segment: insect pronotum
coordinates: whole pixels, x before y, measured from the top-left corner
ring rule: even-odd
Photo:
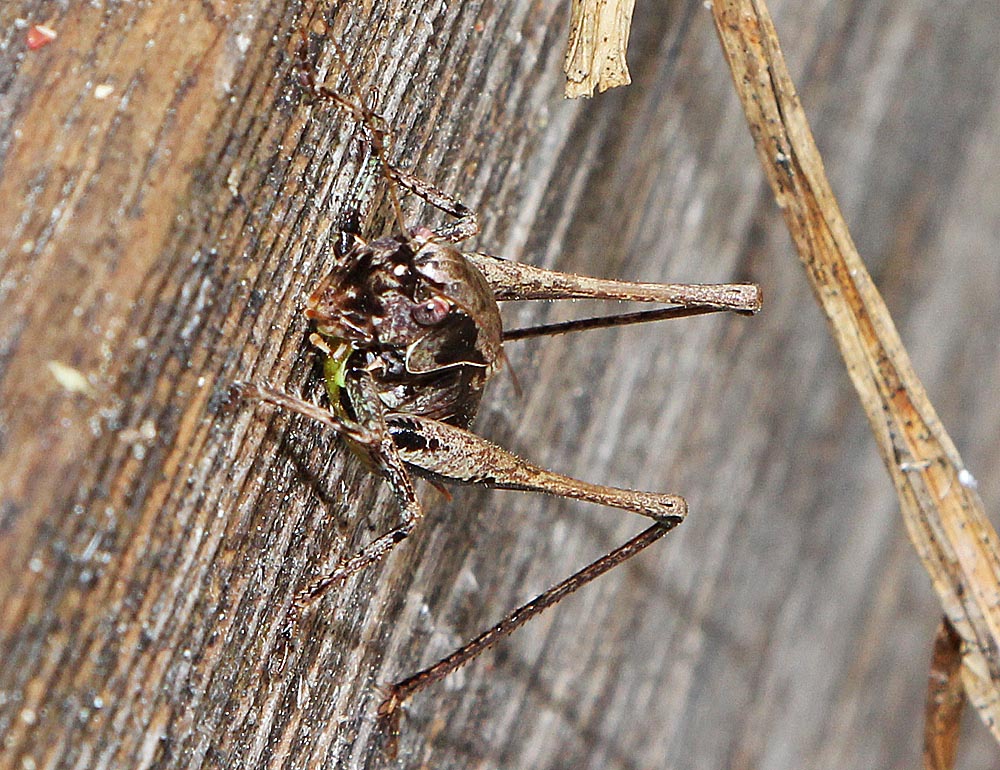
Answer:
[[[298,616],[336,584],[379,561],[408,536],[424,515],[413,485],[414,475],[441,482],[538,492],[597,503],[636,513],[653,521],[647,529],[505,617],[502,621],[434,664],[389,686],[378,712],[393,736],[398,732],[399,707],[416,692],[445,677],[546,608],[647,547],[678,525],[688,512],[685,500],[678,495],[613,488],[581,481],[535,466],[469,431],[486,383],[503,368],[505,342],[529,337],[724,311],[751,314],[760,309],[760,289],[750,284],[691,285],[624,282],[560,273],[479,253],[462,252],[453,246],[479,232],[475,215],[454,198],[388,163],[377,118],[366,106],[340,47],[333,43],[350,84],[351,100],[319,83],[308,63],[308,41],[304,36],[299,51],[299,82],[314,100],[333,103],[353,115],[366,134],[367,146],[385,174],[398,229],[395,233],[366,243],[353,225],[344,228],[333,268],[306,300],[306,313],[317,329],[310,339],[323,357],[328,406],[318,405],[259,384],[236,383],[243,396],[305,415],[340,434],[353,451],[388,481],[401,509],[401,523],[299,590],[290,607],[285,633],[293,634]],[[669,307],[511,330],[502,329],[498,301],[588,298],[659,303]],[[455,222],[437,229],[405,226],[396,187],[407,189],[455,218]]]

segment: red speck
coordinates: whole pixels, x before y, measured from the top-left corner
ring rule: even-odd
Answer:
[[[57,33],[52,28],[42,25],[34,25],[28,30],[27,37],[27,45],[29,50],[36,50],[41,48],[51,42],[57,37]]]

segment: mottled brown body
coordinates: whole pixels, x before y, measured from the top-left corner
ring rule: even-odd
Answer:
[[[343,341],[351,348],[342,362],[344,372],[367,371],[386,410],[421,415],[466,428],[476,414],[486,382],[502,367],[502,330],[498,305],[484,276],[457,249],[438,241],[428,229],[411,236],[391,236],[366,243],[357,238],[341,263],[310,296],[306,312],[333,350]],[[356,415],[348,392],[328,379],[328,391],[348,415]]]
[[[552,604],[647,547],[678,525],[687,513],[686,501],[677,495],[612,488],[575,479],[536,466],[468,431],[487,383],[503,366],[503,340],[721,311],[751,314],[760,308],[759,288],[748,284],[695,285],[622,282],[554,272],[478,253],[464,253],[449,245],[447,232],[420,228],[368,242],[346,232],[340,261],[309,297],[306,312],[318,329],[311,339],[324,354],[329,409],[260,386],[241,385],[246,394],[305,415],[339,432],[368,466],[388,480],[399,502],[403,523],[300,590],[289,612],[288,634],[292,633],[299,613],[341,580],[380,560],[410,533],[423,514],[410,477],[415,473],[437,484],[457,483],[550,494],[619,508],[650,518],[655,523],[634,538],[512,613],[508,618],[432,666],[391,686],[379,712],[395,734],[400,706],[412,694],[447,675]],[[575,298],[585,297],[664,303],[673,307],[503,332],[497,301]],[[475,220],[459,203],[394,169],[391,176],[451,213],[462,212],[472,223],[458,229],[461,238],[475,231]]]

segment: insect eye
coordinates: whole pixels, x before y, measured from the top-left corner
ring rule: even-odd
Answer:
[[[418,324],[426,326],[434,325],[439,323],[446,318],[450,311],[451,305],[447,300],[441,297],[433,297],[413,308],[412,312],[413,318]]]

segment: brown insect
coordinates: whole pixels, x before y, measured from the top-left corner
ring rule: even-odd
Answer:
[[[581,481],[537,467],[469,431],[486,385],[503,367],[505,342],[530,337],[725,311],[751,314],[760,309],[760,289],[750,284],[689,285],[622,282],[554,272],[484,254],[460,251],[453,245],[479,232],[474,214],[457,200],[389,164],[374,114],[365,106],[345,58],[334,43],[356,101],[348,100],[317,82],[307,61],[307,42],[300,47],[300,82],[314,99],[332,102],[355,116],[367,135],[367,145],[387,176],[399,231],[366,243],[353,226],[345,228],[337,251],[338,263],[308,298],[305,311],[317,329],[310,339],[323,356],[328,406],[321,406],[261,385],[238,383],[242,394],[307,416],[340,433],[353,451],[388,482],[400,506],[402,523],[300,590],[293,600],[286,629],[290,635],[300,613],[344,579],[377,562],[408,536],[423,516],[412,478],[422,476],[435,484],[454,483],[536,492],[588,501],[640,514],[654,522],[643,532],[508,615],[503,621],[431,666],[390,686],[378,712],[396,734],[399,708],[411,695],[449,674],[549,606],[647,547],[678,525],[688,512],[685,500],[677,495],[619,489]],[[672,307],[504,331],[497,302],[589,298],[661,303]],[[457,219],[453,224],[436,229],[405,226],[394,186],[406,188]]]

